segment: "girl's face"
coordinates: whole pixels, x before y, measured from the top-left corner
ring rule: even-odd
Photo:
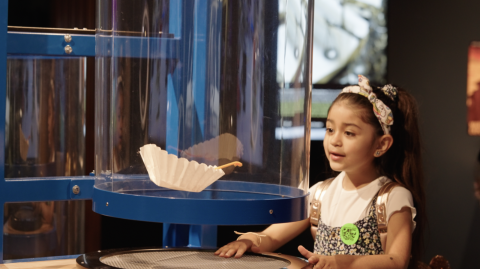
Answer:
[[[324,141],[324,148],[331,167],[335,171],[344,171],[348,173],[356,173],[366,171],[369,169],[375,169],[374,162],[374,152],[378,149],[377,137],[375,133],[375,128],[371,125],[363,121],[359,115],[366,112],[362,109],[349,105],[347,101],[340,101],[332,106],[329,112],[326,125],[326,133]]]

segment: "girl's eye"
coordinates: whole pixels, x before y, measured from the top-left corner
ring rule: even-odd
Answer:
[[[345,134],[348,136],[354,136],[355,134],[351,132],[346,131]]]
[[[333,131],[333,129],[332,128],[328,128],[327,126],[326,131],[328,133],[332,133]]]

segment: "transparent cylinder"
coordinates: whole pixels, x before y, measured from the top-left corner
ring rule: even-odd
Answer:
[[[119,0],[115,1],[97,1],[96,66],[96,187],[115,192],[125,191],[125,184],[105,184],[119,181],[148,180],[147,171],[138,150],[146,144],[154,144],[174,155],[210,165],[220,165],[239,160],[244,166],[224,169],[225,175],[218,180],[256,182],[299,188],[306,193],[308,188],[311,78],[311,51],[307,43],[308,1],[276,1],[268,0],[252,1],[188,0],[182,1],[152,0],[142,1]],[[152,184],[137,185],[143,188],[157,188]]]

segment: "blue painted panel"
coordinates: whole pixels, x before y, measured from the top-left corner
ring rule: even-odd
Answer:
[[[163,247],[165,248],[187,247],[189,240],[189,229],[190,225],[184,224],[180,224],[164,223],[163,226]]]
[[[90,176],[91,177],[80,177],[82,178],[73,177],[71,180],[69,189],[71,190],[75,186],[79,186],[80,190],[79,194],[74,194],[72,190],[71,192],[70,190],[70,199],[79,200],[83,200],[92,199],[93,193],[93,186],[95,182],[95,178]]]
[[[195,225],[181,224],[163,223],[163,248],[182,248],[186,247],[195,248],[208,248],[212,249],[216,248],[217,240],[217,225]]]
[[[177,58],[181,64],[178,65],[172,77],[173,87],[176,97],[177,102],[184,102],[190,98],[192,98],[192,71],[193,66],[192,61],[193,57],[194,21],[194,17],[195,1],[187,0],[182,1],[180,36],[180,44],[177,53]],[[177,148],[187,148],[193,145],[192,143],[190,129],[182,128],[178,128],[178,144]],[[181,105],[178,114],[178,126],[185,126],[187,120],[194,116],[189,106]]]
[[[45,34],[21,33],[9,32],[7,38],[7,54],[23,54],[46,55],[85,56],[95,56],[95,36],[91,35],[76,35],[72,34],[72,41],[68,43],[64,41],[64,35],[60,34]],[[73,49],[71,54],[65,53],[65,46],[70,45]]]
[[[174,82],[170,73],[167,78],[167,120],[166,118],[167,123],[166,125],[168,129],[166,133],[166,150],[169,152],[167,153],[176,155],[179,142],[179,113],[177,99],[175,90],[174,86]],[[177,72],[176,70],[174,74]]]
[[[193,57],[193,79],[192,88],[196,113],[198,117],[192,117],[192,121],[198,120],[202,139],[199,141],[192,141],[192,145],[204,141],[204,132],[205,110],[205,95],[207,60],[207,38],[208,5],[209,1],[205,0],[199,0],[195,2],[194,22]],[[193,121],[191,126],[197,126]]]
[[[283,197],[277,194],[268,195],[264,193],[257,194],[254,192],[248,193],[250,199],[228,199],[229,196],[235,197],[239,192],[231,191],[227,193],[215,190],[213,195],[204,191],[205,199],[174,198],[166,196],[149,196],[145,193],[149,191],[119,193],[109,192],[95,187],[93,197],[93,210],[98,213],[115,217],[135,220],[184,224],[215,225],[246,225],[267,224],[298,221],[307,218],[307,209],[308,195],[289,197]],[[245,185],[250,184],[250,190],[255,190],[256,183],[244,183]],[[216,197],[223,193],[220,199],[209,199],[206,197]]]
[[[52,55],[75,56],[95,56],[95,42],[112,42],[112,37],[108,36],[78,35],[72,35],[72,41],[68,43],[64,41],[64,35],[60,34],[41,34],[19,33],[9,32],[7,38],[7,54],[14,54]],[[179,39],[171,38],[154,38],[138,37],[120,36],[113,38],[115,56],[120,57],[131,57],[140,58],[144,57],[157,58],[176,58],[176,53],[179,49],[180,44]],[[68,44],[72,47],[72,54],[65,53],[65,48]],[[98,55],[110,55],[111,51],[98,51]]]
[[[50,178],[39,179],[35,178],[27,178],[4,181],[2,188],[9,191],[4,191],[1,197],[2,201],[7,202],[48,201],[52,201],[76,199],[91,199],[93,192],[94,179],[91,177],[54,177]],[[81,191],[78,196],[73,195],[72,188],[75,185],[80,185]]]
[[[189,231],[189,242],[188,247],[197,248],[201,248],[205,249],[208,248],[213,249],[217,248],[217,225],[191,225]]]
[[[182,23],[182,1],[171,1],[169,4],[169,32],[173,34],[174,34],[175,37],[180,37],[181,33]]]

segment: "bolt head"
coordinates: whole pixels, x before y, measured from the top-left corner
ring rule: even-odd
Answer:
[[[65,42],[69,43],[70,42],[72,41],[72,38],[70,34],[66,34],[64,37]]]
[[[74,185],[76,186],[73,186],[72,191],[75,195],[79,194],[80,190],[80,187],[78,185]]]
[[[65,53],[67,54],[71,54],[73,50],[71,46],[70,45],[66,45],[68,46],[65,46]]]

